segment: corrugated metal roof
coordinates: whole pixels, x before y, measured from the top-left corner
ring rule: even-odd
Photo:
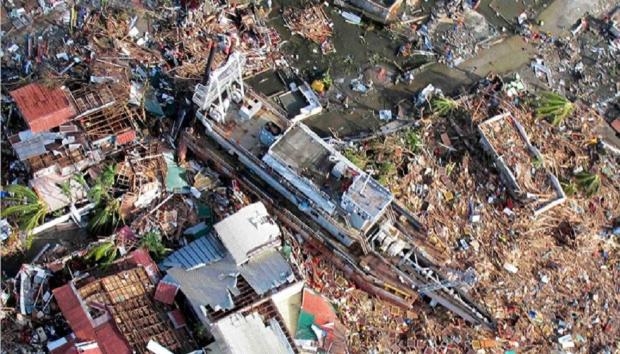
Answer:
[[[31,139],[25,141],[21,141],[14,144],[12,146],[21,161],[25,161],[29,158],[42,155],[47,152],[45,145],[44,140],[42,136],[36,136]]]
[[[293,273],[289,264],[276,249],[271,249],[262,252],[261,254],[254,256],[246,263],[240,267],[240,272],[243,277],[247,281],[257,294],[261,295],[274,288],[293,280]]]
[[[175,309],[167,313],[168,316],[171,321],[172,322],[175,329],[178,329],[183,327],[186,326],[186,320],[185,318],[179,309]]]
[[[117,330],[111,322],[107,322],[96,329],[96,339],[99,346],[105,354],[129,354],[133,353],[133,352],[127,343],[124,338]]]
[[[181,268],[172,268],[168,270],[168,275],[172,278],[174,283],[179,284],[181,290],[195,308],[208,305],[215,310],[221,309],[229,310],[235,307],[232,295],[240,294],[237,288],[237,276],[241,275],[257,294],[261,295],[292,280],[292,270],[284,258],[275,250],[267,250],[260,254],[252,257],[248,263],[238,266],[230,254],[218,261],[189,271]]]
[[[135,130],[131,129],[116,135],[116,143],[120,145],[126,144],[132,142],[136,139],[137,135]]]
[[[152,259],[148,251],[144,248],[139,248],[130,253],[130,256],[126,260],[127,263],[136,267],[142,266],[145,270],[153,283],[157,283],[159,281],[160,277],[159,269],[156,263]]]
[[[154,299],[165,304],[169,305],[173,304],[179,287],[178,285],[166,282],[162,280],[158,284],[154,295]]]
[[[47,131],[67,122],[71,118],[76,116],[76,111],[71,103],[67,94],[63,89],[59,88],[51,89],[39,84],[33,83],[10,92],[11,96],[15,101],[26,122],[33,132],[38,132]]]
[[[168,274],[173,278],[175,283],[179,284],[182,292],[195,308],[208,305],[215,310],[222,309],[229,310],[234,308],[234,303],[231,294],[235,294],[239,293],[237,287],[237,278],[238,274],[237,267],[232,257],[228,256],[218,261],[196,269],[187,271],[181,268],[172,268],[168,270]]]
[[[214,225],[216,231],[226,248],[231,253],[237,264],[241,264],[247,261],[249,256],[254,252],[267,245],[272,245],[280,242],[280,230],[278,226],[269,215],[265,207],[260,201],[249,205],[241,209]]]
[[[62,133],[50,133],[46,132],[42,133],[34,133],[29,130],[18,133],[18,134],[11,137],[12,146],[19,158],[23,161],[31,157],[39,156],[47,152],[46,145],[54,143],[58,139],[64,139],[66,135]]]
[[[55,289],[54,288],[53,293],[57,303],[67,322],[74,332],[78,341],[84,341],[93,340],[95,337],[95,332],[88,317],[79,300],[77,295],[69,283],[63,286]]]
[[[96,341],[104,354],[130,354],[131,351],[121,334],[115,328],[111,322],[107,322],[94,329],[93,326],[75,291],[72,288],[70,283],[53,290],[54,296],[67,322],[73,331],[76,337],[76,342],[81,342]]]
[[[162,268],[166,268],[177,267],[185,269],[190,269],[198,266],[212,263],[222,259],[227,252],[221,242],[215,237],[210,234],[197,239],[186,246],[174,252],[165,259],[162,263]]]
[[[269,321],[269,326],[266,326],[261,316],[257,313],[253,313],[245,317],[239,314],[233,315],[219,321],[215,324],[212,331],[215,339],[222,353],[231,354],[261,354],[266,353],[275,354],[294,353],[287,341],[285,336],[280,335],[282,330],[276,321]]]

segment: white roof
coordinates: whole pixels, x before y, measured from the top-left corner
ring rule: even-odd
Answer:
[[[249,257],[268,247],[270,248],[279,244],[281,232],[278,226],[270,216],[265,207],[260,201],[249,205],[241,209],[234,214],[215,224],[214,228],[222,242],[233,258],[238,265],[242,264],[248,261]]]
[[[255,312],[245,317],[239,314],[234,314],[219,321],[213,326],[212,332],[221,353],[230,354],[262,354],[266,353],[275,354],[279,354],[294,353],[277,321],[273,319],[268,320],[268,326],[264,323],[263,318]]]

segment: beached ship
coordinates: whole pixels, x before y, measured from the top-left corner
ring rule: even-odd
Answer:
[[[196,86],[192,101],[198,106],[197,117],[204,127],[207,136],[236,158],[243,170],[288,201],[290,211],[320,227],[316,232],[342,262],[358,271],[388,294],[387,300],[409,308],[418,296],[429,297],[433,303],[442,305],[468,321],[492,328],[495,322],[486,311],[469,298],[462,288],[473,285],[476,277],[466,276],[448,278],[435,266],[431,256],[415,246],[415,238],[425,237],[424,227],[402,206],[394,198],[391,192],[375,180],[370,174],[354,165],[335,148],[301,122],[304,118],[320,112],[322,108],[316,95],[306,82],[287,83],[301,103],[296,105],[298,112],[286,112],[243,82],[243,56],[234,52],[223,66],[208,73],[207,82]],[[179,145],[192,150],[205,149],[198,135],[183,134]]]

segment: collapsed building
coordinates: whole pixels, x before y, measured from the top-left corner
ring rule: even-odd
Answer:
[[[98,277],[88,274],[79,277],[60,287],[53,290],[56,301],[73,332],[68,336],[48,343],[48,350],[55,354],[64,354],[97,350],[101,353],[147,353],[152,341],[172,351],[191,350],[188,345],[185,320],[179,310],[154,304],[155,284],[160,276],[156,265],[145,250],[139,249],[113,264],[117,269],[109,275]]]
[[[86,188],[72,178],[76,174],[102,162],[107,154],[120,146],[133,142],[136,138],[135,116],[132,110],[115,101],[117,96],[109,86],[101,85],[96,88],[87,88],[71,91],[64,87],[51,89],[37,83],[33,83],[9,92],[29,129],[10,136],[9,140],[18,158],[32,174],[30,184],[37,193],[46,203],[50,212],[62,209],[75,202],[84,201],[86,194]],[[67,183],[70,194],[63,192],[61,186]]]
[[[261,202],[248,205],[214,225],[213,230],[171,254],[160,264],[167,273],[160,282],[155,295],[160,301],[171,304],[177,297],[192,309],[193,316],[211,332],[216,341],[213,345],[226,353],[296,352],[292,337],[276,304],[286,303],[288,298],[300,292],[303,285],[298,274],[284,257],[279,249],[282,242],[280,228],[267,212]],[[262,336],[250,335],[247,331],[257,331]],[[247,337],[240,338],[238,333],[248,333]]]
[[[505,113],[493,117],[479,124],[478,129],[481,135],[481,143],[483,147],[493,158],[503,182],[515,199],[527,203],[534,203],[533,210],[534,215],[537,216],[562,203],[567,199],[558,179],[554,174],[545,169],[543,157],[538,149],[532,145],[523,127],[511,113]]]

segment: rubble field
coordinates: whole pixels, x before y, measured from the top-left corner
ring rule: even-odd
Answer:
[[[111,0],[66,2],[61,0],[9,0],[1,4],[2,151],[0,200],[2,353],[148,352],[295,353],[617,353],[620,349],[620,79],[620,6],[601,0],[587,8],[581,0],[561,10],[561,1],[394,1],[199,1]],[[315,199],[336,197],[316,209],[328,210],[332,229],[352,231],[351,221],[331,218],[344,209],[342,199],[359,174],[357,198],[369,200],[367,187],[381,191],[377,214],[398,225],[416,226],[405,242],[431,265],[421,272],[443,272],[445,280],[414,287],[393,271],[406,244],[395,242],[388,258],[371,258],[379,254],[363,212],[344,210],[363,225],[350,235],[323,236],[331,228],[297,216],[316,206]],[[297,205],[247,164],[261,162],[264,176],[277,170],[271,147],[302,121],[311,127],[300,133],[309,145],[296,149],[284,171],[302,157],[319,166],[302,166],[293,181],[319,180],[321,186],[296,190]],[[464,294],[491,315],[492,325],[477,327],[428,296],[434,291]],[[407,208],[415,222],[389,208],[393,204]],[[385,278],[361,277],[365,271]],[[405,232],[392,226],[395,237]]]

